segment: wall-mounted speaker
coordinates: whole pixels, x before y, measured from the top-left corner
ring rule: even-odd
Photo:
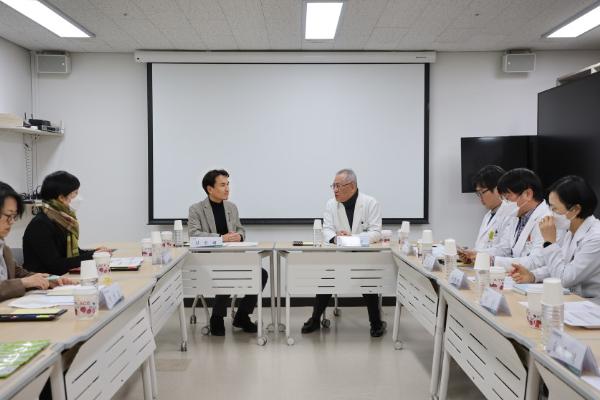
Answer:
[[[58,53],[54,54],[48,53],[36,53],[36,59],[37,73],[42,74],[69,74],[71,71],[71,61],[70,57],[68,53]]]
[[[503,56],[503,71],[507,73],[520,73],[531,72],[535,71],[535,67],[536,57],[535,53],[508,53]]]

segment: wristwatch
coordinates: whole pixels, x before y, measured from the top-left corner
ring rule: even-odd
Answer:
[[[553,244],[553,243],[549,241],[545,241],[543,244],[543,248],[545,248]]]

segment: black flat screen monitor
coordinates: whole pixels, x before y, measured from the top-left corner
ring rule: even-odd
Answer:
[[[536,136],[528,136],[508,136],[486,137],[465,137],[461,138],[461,170],[462,192],[467,193],[476,191],[471,182],[473,177],[479,169],[487,165],[498,165],[507,171],[514,168],[522,167],[535,169],[536,165],[535,149],[536,143]]]

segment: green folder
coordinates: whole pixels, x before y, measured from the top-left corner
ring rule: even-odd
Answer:
[[[33,341],[0,342],[0,378],[6,378],[21,366],[27,363],[38,353],[48,346],[49,341],[45,340],[37,340]]]

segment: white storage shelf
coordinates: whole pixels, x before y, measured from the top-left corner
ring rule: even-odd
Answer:
[[[14,133],[27,134],[41,136],[55,136],[60,137],[64,135],[61,133],[47,132],[36,129],[38,128],[15,127],[0,127],[0,133]]]

